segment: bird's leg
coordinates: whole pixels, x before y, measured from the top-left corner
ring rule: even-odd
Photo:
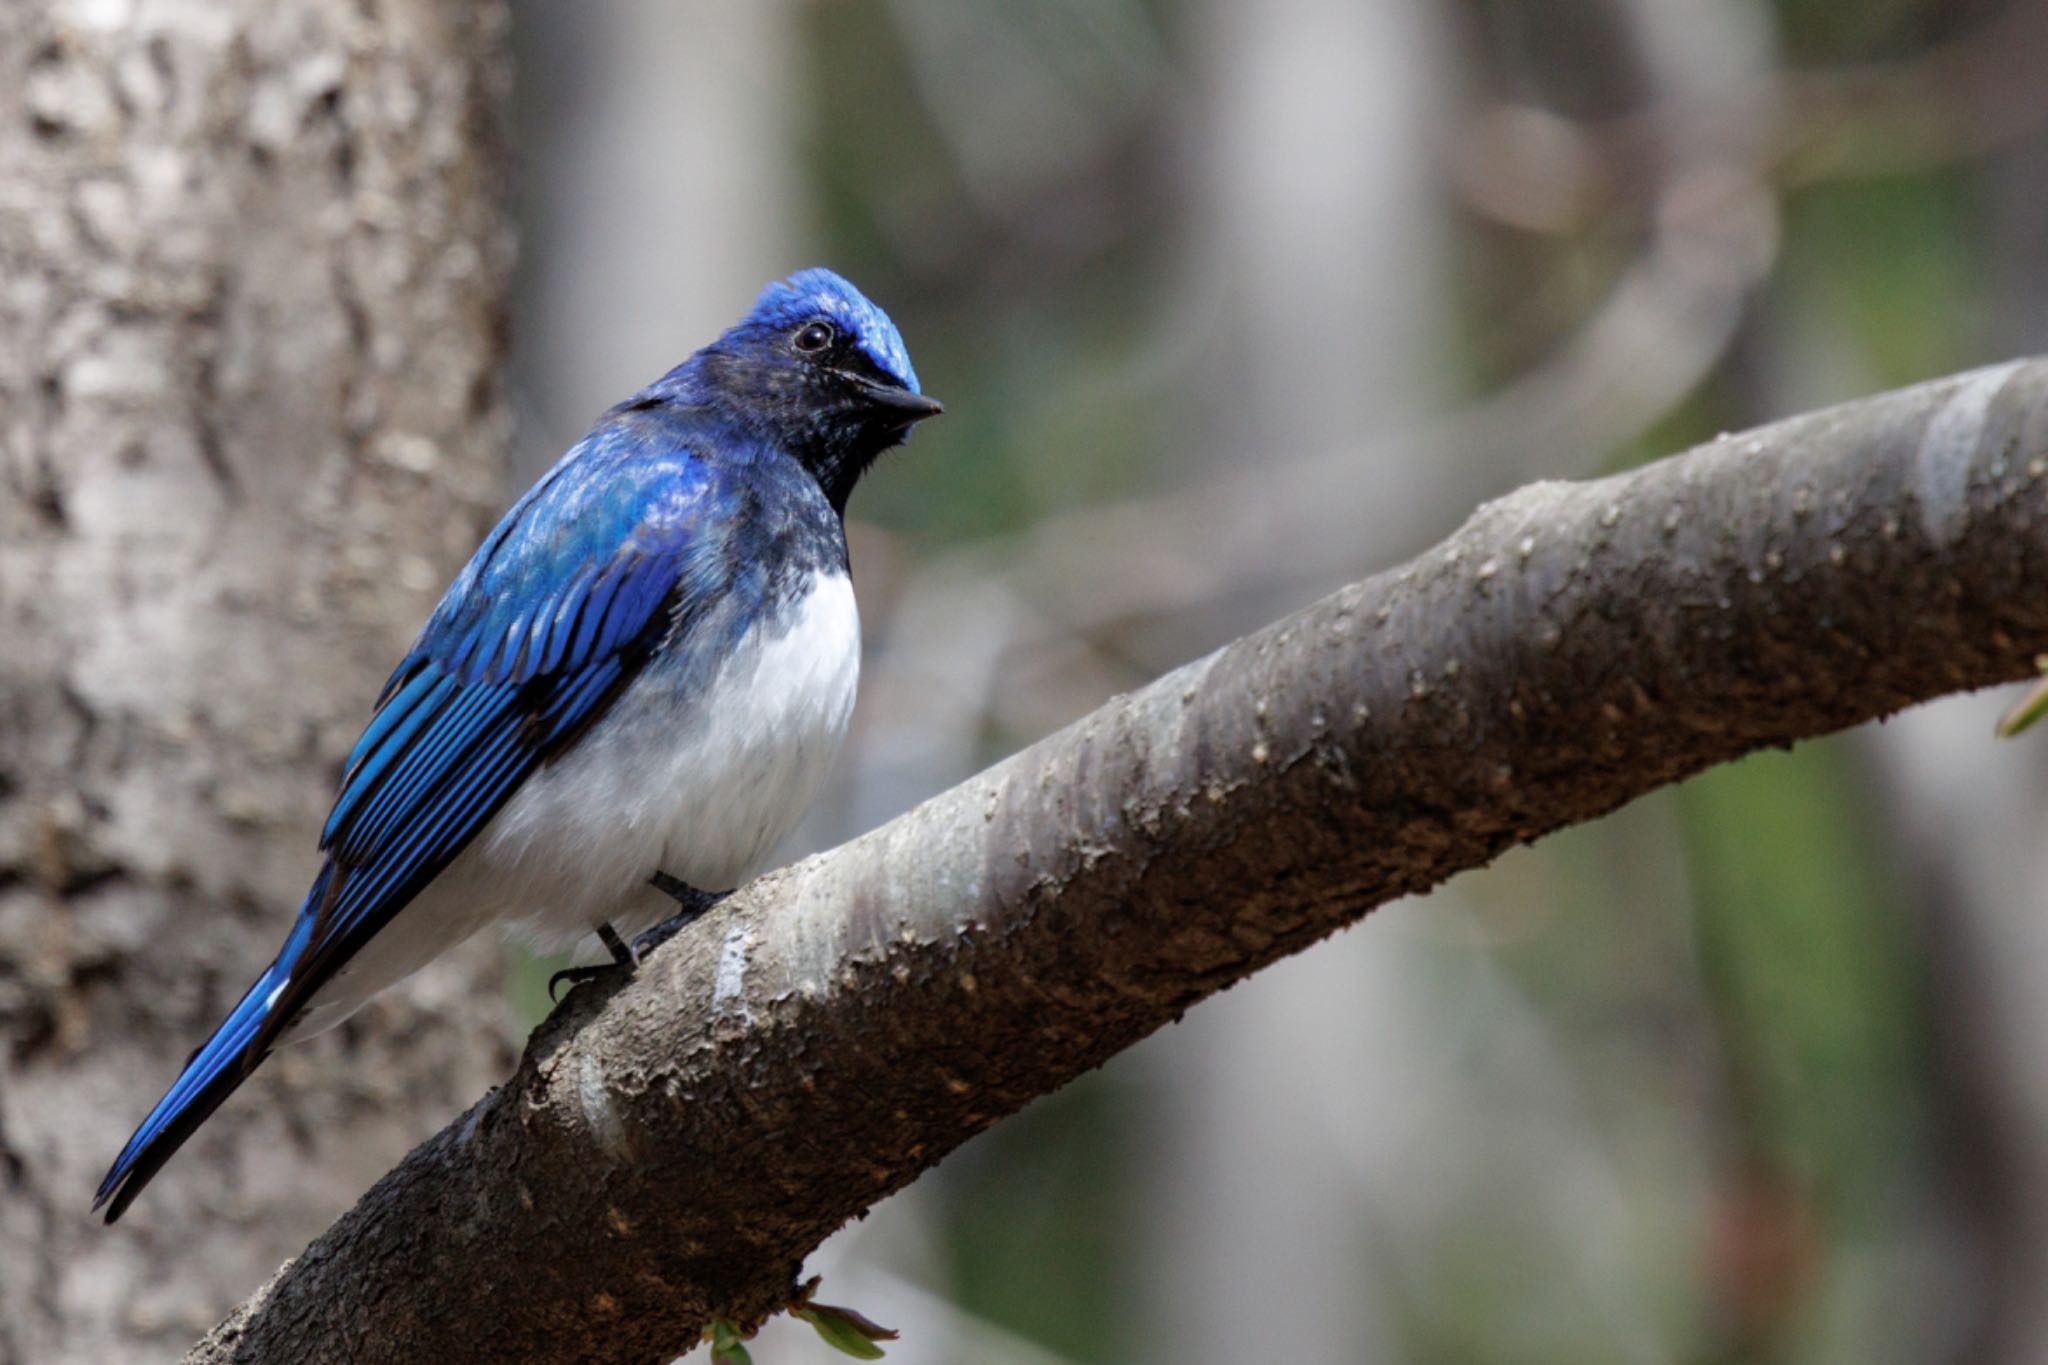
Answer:
[[[637,964],[638,959],[633,950],[621,938],[609,922],[598,925],[596,933],[601,942],[610,952],[616,965],[628,966]]]
[[[612,962],[566,968],[556,972],[549,978],[548,989],[551,1002],[556,999],[558,988],[565,982],[571,987],[621,971],[630,972],[646,954],[666,941],[729,895],[730,891],[713,893],[701,891],[658,869],[649,879],[649,884],[678,902],[678,912],[644,932],[628,945],[608,922],[599,925],[595,933],[614,958]]]
[[[636,957],[643,957],[697,919],[729,895],[731,891],[711,892],[701,891],[658,869],[649,879],[649,884],[677,901],[679,907],[678,912],[638,936],[631,947]]]
[[[551,1003],[556,1000],[558,990],[565,982],[572,988],[586,981],[602,978],[622,970],[629,972],[639,961],[634,949],[623,940],[610,923],[599,924],[596,935],[614,959],[608,963],[577,966],[560,970],[549,977],[548,990]]]

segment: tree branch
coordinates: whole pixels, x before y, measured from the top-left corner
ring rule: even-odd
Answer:
[[[712,1315],[750,1322],[775,1309],[817,1242],[984,1128],[1179,1016],[1190,1004],[1399,897],[1724,759],[1875,718],[1937,695],[2026,676],[2048,636],[2048,360],[1991,368],[1796,419],[1600,482],[1535,484],[1485,507],[1440,546],[1164,677],[854,842],[756,882],[615,987],[580,989],[534,1036],[517,1074],[407,1160],[193,1351],[187,1360],[404,1361],[441,1358],[663,1361],[686,1349]]]

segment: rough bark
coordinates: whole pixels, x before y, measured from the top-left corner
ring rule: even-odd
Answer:
[[[500,500],[504,421],[498,388],[507,246],[495,105],[503,67],[499,6],[414,0],[144,0],[0,7],[0,1035],[0,1360],[144,1360],[174,1356],[412,1142],[511,1063],[495,948],[481,945],[305,1056],[280,1058],[214,1120],[122,1226],[109,1234],[86,1216],[92,1189],[124,1137],[279,940],[316,864],[309,842],[368,697]]]
[[[1944,693],[2024,676],[2048,639],[2048,361],[1976,372],[1783,423],[1612,479],[1534,485],[1486,507],[1443,545],[1166,676],[857,841],[759,881],[643,966],[632,981],[579,991],[534,1037],[516,1075],[409,1158],[189,1355],[189,1360],[668,1359],[713,1315],[748,1321],[774,1308],[810,1247],[972,1135],[1177,1016],[1192,1003],[1398,897],[1721,760],[1867,720]]]

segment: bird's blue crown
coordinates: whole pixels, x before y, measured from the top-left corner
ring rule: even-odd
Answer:
[[[765,286],[744,323],[779,331],[823,315],[853,339],[871,361],[913,393],[922,392],[903,339],[891,318],[847,280],[827,268],[815,266]]]

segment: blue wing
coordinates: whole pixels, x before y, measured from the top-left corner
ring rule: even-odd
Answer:
[[[697,610],[719,596],[726,526],[710,470],[676,447],[649,449],[651,423],[622,412],[573,450],[507,514],[465,567],[390,680],[350,756],[320,844],[328,857],[283,948],[136,1131],[102,1182],[95,1200],[111,1223],[199,1124],[248,1076],[312,994],[452,860],[534,769],[565,750],[663,643],[686,631]]]

